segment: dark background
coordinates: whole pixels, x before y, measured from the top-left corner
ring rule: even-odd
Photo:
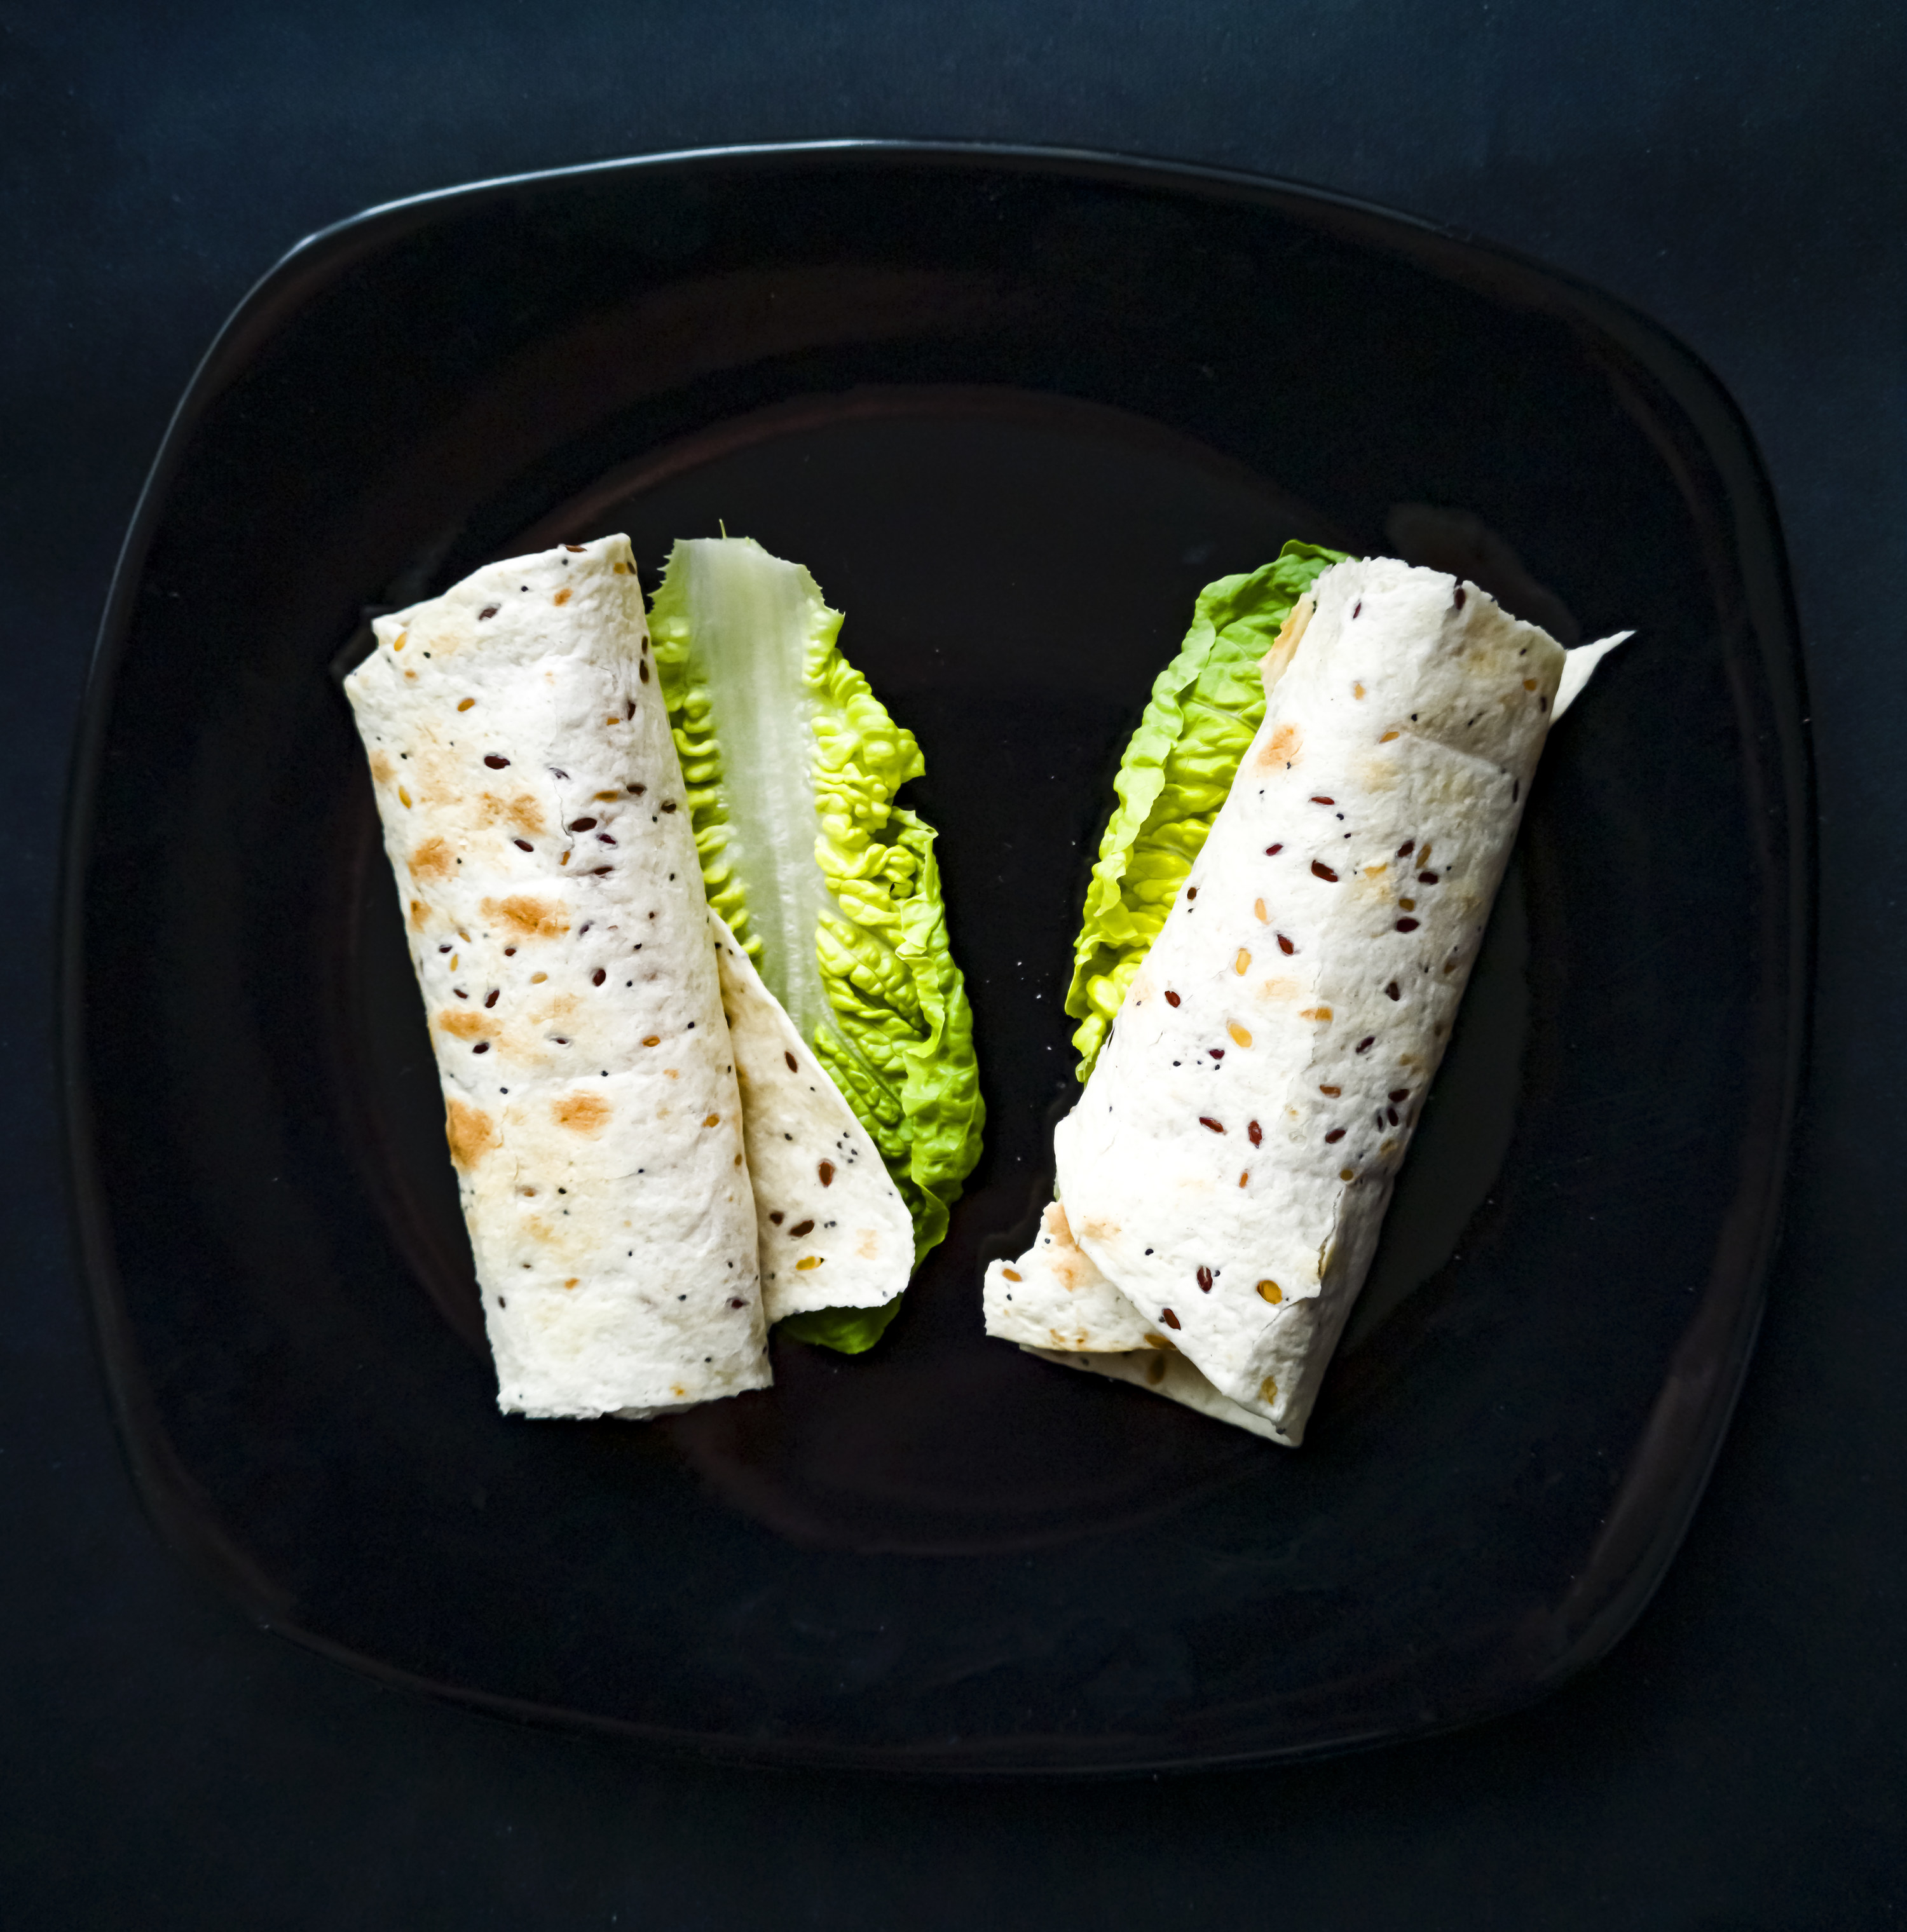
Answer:
[[[1907,1309],[1896,993],[1907,663],[1907,12],[1894,5],[1336,1],[1191,4],[677,0],[672,4],[52,5],[0,1],[0,675],[8,942],[0,951],[0,1251],[7,1256],[0,1344],[0,1916],[19,1926],[658,1927],[1277,1924],[1729,1928],[1893,1925],[1907,1918],[1902,1732],[1907,1715]],[[374,202],[482,176],[675,146],[872,133],[1075,143],[1248,167],[1372,197],[1545,258],[1649,310],[1706,358],[1741,404],[1771,470],[1790,546],[1812,687],[1823,865],[1815,1058],[1767,1324],[1735,1426],[1685,1550],[1642,1623],[1607,1661],[1536,1711],[1449,1738],[1308,1769],[1103,1785],[954,1787],[713,1771],[503,1724],[379,1689],[248,1626],[161,1550],[134,1499],[107,1414],[69,1252],[53,1109],[51,910],[70,728],[116,548],[170,410],[214,330],[251,282],[301,235]]]

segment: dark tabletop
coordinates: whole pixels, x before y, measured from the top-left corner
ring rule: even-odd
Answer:
[[[10,1924],[623,1927],[1278,1924],[1724,1928],[1893,1925],[1906,1917],[1901,1640],[1907,1578],[1907,1256],[1896,1094],[1907,1073],[1893,999],[1907,606],[1907,33],[1896,6],[1351,0],[1166,5],[971,0],[965,5],[738,0],[62,7],[0,4],[0,550],[10,942],[0,954],[7,1318],[0,1328],[1,1880]],[[1740,401],[1774,478],[1807,646],[1821,814],[1818,988],[1812,1072],[1759,1354],[1705,1503],[1657,1600],[1605,1662],[1528,1714],[1425,1744],[1303,1769],[1096,1785],[953,1786],[712,1770],[507,1725],[378,1688],[248,1625],[161,1548],[134,1497],[107,1414],[70,1252],[53,1100],[53,891],[71,724],[116,551],[169,412],[213,332],[250,284],[300,236],[376,202],[477,177],[671,147],[855,134],[970,137],[1110,148],[1256,170],[1372,198],[1543,257],[1649,311],[1704,357]]]

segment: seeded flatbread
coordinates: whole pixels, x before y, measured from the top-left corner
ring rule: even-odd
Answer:
[[[869,1136],[721,917],[710,909],[722,988],[740,1090],[747,1160],[755,1202],[763,1302],[767,1321],[826,1308],[880,1306],[904,1292],[913,1268],[913,1220]]]
[[[1148,1322],[1075,1243],[1062,1203],[1053,1202],[1044,1210],[1040,1234],[1030,1249],[1014,1262],[996,1261],[986,1270],[982,1294],[986,1333],[1038,1352],[1062,1350],[1104,1352],[1170,1346],[1163,1336],[1155,1340],[1158,1324]]]
[[[1474,585],[1387,559],[1341,562],[1322,575],[1266,661],[1267,712],[1185,886],[1131,986],[1079,1105],[1056,1132],[1059,1190],[1077,1245],[1224,1400],[1263,1420],[1279,1441],[1299,1443],[1325,1367],[1368,1269],[1390,1193],[1482,937],[1551,717],[1566,654],[1543,631],[1511,617]]]
[[[376,622],[377,649],[345,683],[365,746],[446,1096],[447,1125],[505,1410],[536,1417],[646,1416],[770,1382],[738,1091],[678,760],[650,663],[643,604],[624,536],[488,566],[439,598]]]

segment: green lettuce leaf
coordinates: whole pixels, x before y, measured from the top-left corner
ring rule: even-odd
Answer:
[[[1065,1011],[1081,1022],[1074,1034],[1080,1082],[1088,1078],[1134,974],[1152,946],[1227,796],[1239,762],[1263,719],[1266,700],[1258,666],[1298,599],[1342,553],[1295,541],[1286,543],[1278,559],[1252,573],[1220,578],[1202,591],[1182,649],[1155,681],[1151,698],[1124,754],[1114,788],[1119,802],[1106,828],[1089,886]]]
[[[901,786],[925,770],[916,739],[897,724],[837,647],[841,622],[806,570],[772,556],[751,539],[719,538],[677,543],[651,607],[651,643],[680,757],[708,896],[823,1062],[874,1141],[914,1220],[917,1264],[946,1234],[949,1209],[979,1155],[984,1120],[967,994],[949,943],[932,826],[893,800]],[[872,1346],[891,1318],[898,1300],[882,1308],[827,1310],[784,1320],[786,1332],[853,1353]]]
[[[827,1309],[785,1316],[776,1325],[779,1331],[797,1340],[828,1347],[848,1354],[864,1352],[878,1340],[898,1311],[902,1298],[898,1295],[887,1303],[874,1307]]]

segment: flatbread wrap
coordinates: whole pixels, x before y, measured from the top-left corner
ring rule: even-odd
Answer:
[[[1005,1303],[1005,1270],[1044,1281],[1052,1271],[1038,1243],[1019,1264],[994,1264],[986,1287],[989,1332],[1149,1387],[1293,1446],[1300,1442],[1325,1368],[1369,1266],[1386,1208],[1483,933],[1565,676],[1566,653],[1545,632],[1512,617],[1473,584],[1381,558],[1332,563],[1292,609],[1263,664],[1264,712],[1157,935],[1133,968],[1079,1103],[1055,1132],[1058,1196],[1071,1240],[1093,1271],[1068,1270],[1095,1316],[1086,1340],[1069,1341],[1047,1292]],[[1110,1283],[1146,1328],[1139,1350],[1103,1340],[1120,1331],[1102,1294]],[[1161,1372],[1147,1353],[1180,1358]]]
[[[648,1416],[770,1382],[740,1103],[694,838],[627,541],[620,535],[488,566],[431,601],[377,621],[375,650],[345,682],[362,737],[445,1095],[447,1126],[504,1410],[533,1417]]]

